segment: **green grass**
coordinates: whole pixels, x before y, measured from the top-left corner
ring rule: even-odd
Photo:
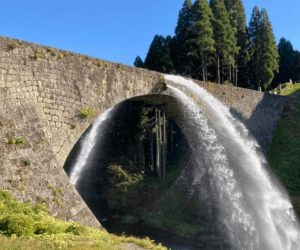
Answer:
[[[300,83],[293,84],[289,83],[285,83],[281,85],[281,90],[279,90],[279,86],[273,90],[276,92],[280,95],[285,96],[292,96],[290,95],[296,96],[300,96]]]
[[[61,220],[48,216],[48,211],[45,204],[39,205],[31,206],[29,201],[22,203],[15,200],[8,190],[0,190],[0,250],[9,249],[69,249],[92,249],[111,250],[116,249],[116,246],[122,243],[134,243],[147,249],[160,250],[167,250],[167,248],[155,244],[149,238],[143,239],[132,237],[117,236],[104,231],[82,225],[78,223],[73,223]],[[89,246],[88,242],[94,243]]]
[[[288,190],[291,195],[300,196],[300,101],[294,101],[293,104],[298,108],[293,112],[297,120],[297,123],[292,123],[287,119],[280,118],[278,122],[276,131],[274,131],[272,143],[264,146],[267,150],[267,158],[270,165],[272,169],[288,187]]]
[[[270,166],[273,171],[279,178],[283,184],[287,189],[293,206],[300,219],[300,101],[295,101],[292,102],[296,108],[293,113],[297,121],[296,123],[292,123],[291,121],[286,118],[279,119],[276,130],[273,134],[273,138],[271,144],[264,144],[263,146],[267,151],[267,159]]]

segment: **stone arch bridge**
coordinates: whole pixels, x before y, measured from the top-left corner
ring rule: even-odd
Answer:
[[[166,104],[161,109],[181,127],[187,126],[184,109],[174,94],[170,89],[162,90],[161,85],[161,73],[110,62],[84,55],[5,37],[0,37],[0,189],[8,189],[21,201],[31,200],[32,204],[46,201],[51,216],[70,221],[77,221],[86,225],[103,229],[100,224],[86,205],[69,180],[63,169],[64,162],[73,147],[85,131],[101,113],[124,100],[141,101],[154,104]],[[271,142],[272,132],[276,127],[277,121],[281,116],[284,105],[291,99],[240,88],[231,87],[224,85],[194,81],[211,93],[229,107],[231,111],[238,119],[242,120],[255,137],[261,142]],[[89,107],[96,109],[96,115],[82,120],[78,118],[81,108]],[[201,105],[201,100],[187,89],[169,81],[167,84],[177,87]],[[9,144],[10,139],[22,138],[26,139],[24,143]],[[62,188],[64,194],[59,193],[55,196],[50,186],[56,189]],[[202,109],[203,113],[210,119],[209,109]],[[30,165],[25,166],[24,161],[31,161]],[[57,201],[58,196],[62,202],[60,206]]]

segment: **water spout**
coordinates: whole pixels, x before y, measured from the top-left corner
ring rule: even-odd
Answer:
[[[100,115],[95,121],[92,125],[91,131],[87,134],[85,138],[83,138],[80,153],[79,152],[77,159],[76,157],[76,162],[73,168],[69,178],[71,183],[75,186],[83,170],[87,163],[87,162],[91,156],[92,149],[99,138],[98,137],[100,127],[103,123],[105,120],[109,118],[111,114],[112,108],[110,108]]]
[[[250,134],[246,127],[232,116],[228,108],[204,89],[192,81],[179,76],[165,75],[165,79],[185,87],[197,94],[204,105],[199,105],[177,88],[167,85],[177,96],[187,112],[189,123],[195,125],[184,129],[188,135],[191,129],[196,130],[199,146],[194,143],[193,149],[196,153],[204,150],[212,189],[217,195],[220,212],[219,219],[226,227],[226,232],[234,249],[265,250],[289,250],[300,249],[300,227],[287,192],[270,169],[264,156],[258,153],[259,144]],[[202,114],[203,108],[208,108],[211,113],[210,118],[213,117],[213,125],[209,126],[207,117]],[[195,178],[195,182],[200,181]]]

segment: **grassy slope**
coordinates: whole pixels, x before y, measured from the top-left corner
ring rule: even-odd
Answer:
[[[267,158],[271,168],[280,178],[283,183],[287,188],[293,205],[300,218],[300,100],[295,100],[291,103],[297,108],[290,112],[293,119],[287,118],[281,118],[278,122],[276,131],[274,131],[272,143],[264,146],[267,150]],[[294,84],[287,83],[282,85],[281,91],[279,91],[279,87],[275,89],[278,94],[295,98],[296,97],[300,97],[300,83]]]
[[[22,203],[15,200],[8,190],[0,190],[0,249],[87,249],[99,249],[108,250],[119,249],[119,245],[123,243],[135,243],[135,246],[147,249],[167,250],[167,248],[153,244],[149,238],[143,239],[132,237],[117,236],[100,230],[82,225],[78,223],[73,223],[56,219],[47,215],[48,211],[45,205],[39,205],[31,206],[29,202]]]
[[[300,83],[293,84],[289,83],[284,83],[286,84],[282,84],[281,89],[280,91],[279,86],[273,90],[278,93],[277,94],[285,96],[295,97],[300,96]]]

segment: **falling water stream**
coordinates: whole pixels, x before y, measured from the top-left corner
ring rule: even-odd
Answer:
[[[221,208],[218,219],[225,227],[233,249],[254,250],[291,250],[300,249],[300,226],[286,191],[270,168],[264,156],[259,149],[259,144],[250,134],[246,127],[232,116],[228,108],[206,91],[191,80],[187,80],[182,77],[171,75],[166,75],[165,80],[184,86],[198,96],[202,103],[198,104],[175,87],[167,85],[175,94],[180,102],[185,108],[185,115],[190,125],[182,129],[185,135],[193,134],[190,144],[195,156],[204,151],[207,171],[210,176],[210,185]],[[77,181],[80,177],[93,153],[93,147],[98,139],[98,134],[102,124],[111,114],[112,108],[105,112],[94,122],[90,131],[83,140],[83,145],[77,158],[76,163],[72,168],[70,179],[71,183],[76,186]],[[200,182],[200,177],[204,170],[199,168],[199,175],[195,175],[193,184]],[[209,112],[209,120],[204,114]]]
[[[259,145],[242,123],[233,118],[228,108],[206,91],[191,80],[187,80],[180,76],[166,75],[165,79],[184,86],[198,95],[203,104],[199,105],[176,88],[169,86],[175,93],[188,111],[189,122],[196,124],[198,139],[203,141],[205,153],[210,162],[208,171],[212,177],[210,181],[218,196],[218,202],[222,208],[219,219],[226,227],[231,243],[236,249],[263,250],[289,250],[300,249],[300,227],[287,192],[276,178],[270,169],[264,156],[258,151]],[[214,124],[213,128],[207,126],[206,117],[200,112],[202,108],[209,109]],[[198,148],[194,146],[193,150],[197,153]]]
[[[97,141],[101,129],[100,128],[104,121],[109,118],[113,109],[114,108],[110,108],[100,115],[92,125],[92,127],[90,131],[86,136],[82,142],[81,149],[79,154],[77,157],[75,165],[72,167],[72,171],[69,177],[71,183],[76,187],[77,182],[82,172],[87,165],[87,163],[92,157],[93,151],[94,153],[93,148]]]

